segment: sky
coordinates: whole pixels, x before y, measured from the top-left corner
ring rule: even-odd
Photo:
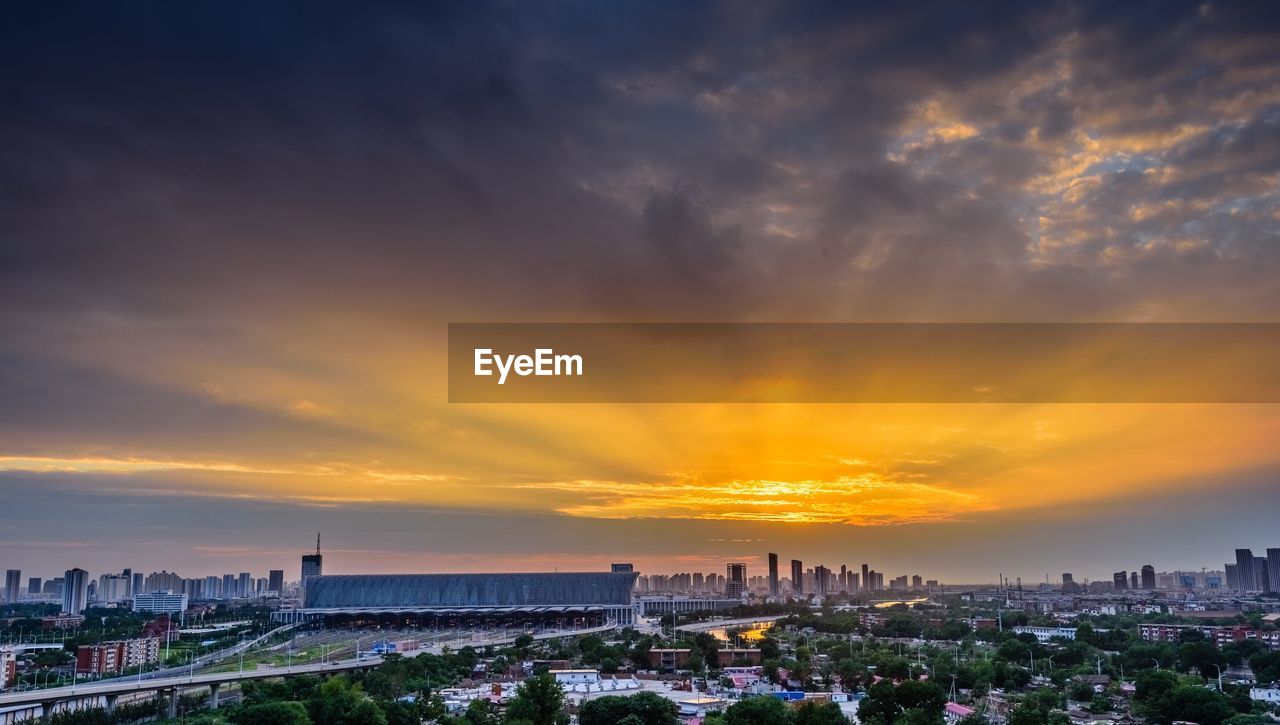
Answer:
[[[1265,404],[667,405],[449,404],[445,340],[449,322],[1280,322],[1280,6],[1264,3],[931,3],[466,2],[351,5],[137,2],[19,4],[0,12],[0,526],[0,566],[49,577],[65,569],[290,572],[321,530],[328,573],[586,569],[633,560],[642,572],[721,571],[732,560],[761,575],[766,554],[972,583],[1005,576],[1105,578],[1116,569],[1220,568],[1236,547],[1280,547],[1280,407]]]

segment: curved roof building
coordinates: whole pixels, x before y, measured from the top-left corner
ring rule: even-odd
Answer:
[[[596,609],[619,613],[633,608],[632,592],[638,574],[631,572],[595,572],[561,573],[549,573],[341,575],[314,576],[307,580],[304,608],[313,612],[415,612],[485,610]]]

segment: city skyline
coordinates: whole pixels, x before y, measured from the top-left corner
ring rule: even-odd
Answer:
[[[913,581],[916,589],[924,579],[946,586],[980,586],[994,584],[1000,586],[1032,589],[1045,585],[1086,584],[1108,581],[1107,577],[1093,577],[1077,570],[1045,575],[1043,580],[1026,578],[1016,573],[998,572],[995,581],[944,580],[930,575],[918,564],[905,574],[889,577],[901,581],[884,586],[885,571],[878,572],[864,561],[859,569],[842,560],[838,571],[819,562],[806,567],[804,560],[790,559],[790,576],[781,576],[778,553],[770,552],[764,557],[745,557],[749,561],[720,563],[727,568],[727,576],[716,573],[714,563],[705,571],[695,568],[646,570],[635,567],[634,562],[608,564],[612,571],[638,571],[642,580],[691,577],[695,590],[705,574],[708,581],[737,582],[743,586],[738,593],[763,589],[764,595],[775,596],[782,594],[820,594],[810,582],[798,591],[795,584],[798,579],[808,582],[816,575],[829,577],[841,587],[838,591],[871,591],[894,588],[907,588],[904,582]],[[222,591],[244,596],[272,591],[281,595],[284,584],[300,585],[311,575],[357,573],[324,568],[319,534],[316,549],[299,555],[298,579],[293,579],[286,569],[269,569],[267,577],[255,577],[252,572],[228,573],[187,577],[176,571],[164,569],[146,574],[128,567],[101,573],[100,579],[95,579],[93,573],[76,567],[65,571],[67,575],[77,572],[83,586],[110,579],[121,579],[121,590],[102,601],[126,600],[139,592],[163,591],[181,588],[168,583],[186,580],[220,581]],[[1257,557],[1250,548],[1235,548],[1236,562],[1226,562],[1221,569],[1210,567],[1188,568],[1184,567],[1158,568],[1149,563],[1131,571],[1122,569],[1111,574],[1118,588],[1156,589],[1157,576],[1185,575],[1214,576],[1219,580],[1215,586],[1223,589],[1270,592],[1280,590],[1280,578],[1273,575],[1280,570],[1280,547],[1265,547]],[[15,588],[20,589],[24,574],[32,572],[11,568],[6,570],[4,595],[11,604]],[[63,577],[27,577],[30,582],[44,582],[42,593],[47,595],[63,581]],[[1238,572],[1245,560],[1252,568],[1248,577],[1249,584],[1242,587]],[[765,562],[763,574],[753,567],[757,561]],[[421,571],[397,572],[387,570],[387,574],[426,573]],[[487,573],[475,571],[438,573]],[[515,570],[494,570],[491,574]],[[1172,588],[1184,586],[1176,582]]]
[[[50,575],[66,568],[225,571],[256,560],[290,572],[316,529],[326,532],[325,569],[346,572],[570,571],[623,561],[715,572],[736,561],[759,573],[766,552],[830,566],[876,561],[880,570],[983,583],[1001,572],[1033,581],[1068,570],[1102,581],[1119,567],[1221,568],[1219,549],[1269,547],[1280,509],[1280,406],[1272,404],[450,404],[446,330],[450,322],[1280,322],[1280,55],[1274,11],[1257,5],[1205,2],[1116,7],[1112,2],[876,7],[668,4],[557,6],[501,4],[344,9],[173,5],[13,8],[0,28],[5,155],[0,156],[0,537],[1,566]],[[1070,366],[1043,372],[1054,385],[1072,385]],[[1152,385],[1177,385],[1152,362]]]

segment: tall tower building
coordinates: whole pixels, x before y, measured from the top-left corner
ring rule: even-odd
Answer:
[[[1116,591],[1125,591],[1128,587],[1128,572],[1123,570],[1113,573],[1113,586]]]
[[[277,596],[283,595],[284,581],[284,570],[270,570],[268,580],[268,591],[275,592]]]
[[[798,597],[803,595],[804,591],[804,574],[803,565],[801,560],[791,560],[791,583],[793,595]]]
[[[1253,555],[1251,549],[1235,549],[1236,564],[1237,588],[1241,591],[1254,591],[1258,589]]]
[[[777,597],[779,592],[778,553],[768,553],[768,583],[770,596]]]
[[[314,554],[303,555],[301,559],[301,576],[300,583],[303,596],[304,605],[305,599],[306,582],[308,578],[315,576],[321,576],[323,572],[323,557],[320,550],[320,534],[317,532],[316,550]]]
[[[745,563],[729,563],[726,568],[726,578],[725,593],[727,598],[738,598],[742,597],[746,590],[747,579]]]
[[[1141,567],[1141,588],[1145,590],[1156,589],[1156,575],[1153,565],[1148,564]]]
[[[824,597],[827,595],[830,576],[829,570],[824,565],[817,565],[814,570],[814,589],[817,596]]]
[[[62,613],[79,614],[87,607],[88,595],[89,574],[86,570],[75,568],[64,572],[62,592]]]
[[[10,569],[6,571],[5,582],[5,601],[8,603],[17,603],[19,599],[21,576],[21,570],[15,569]]]
[[[1280,548],[1268,548],[1266,551],[1267,555],[1266,559],[1267,561],[1268,581],[1270,588],[1270,592],[1274,593],[1280,591]]]
[[[865,563],[861,565],[861,581],[862,583],[861,588],[865,591],[869,591],[871,587],[871,583],[868,576],[869,572],[868,564]]]

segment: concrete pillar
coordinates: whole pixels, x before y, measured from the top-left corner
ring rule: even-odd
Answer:
[[[173,719],[177,718],[179,690],[176,686],[169,691],[170,700],[168,706],[168,718]]]
[[[218,708],[218,692],[220,688],[220,683],[212,683],[210,686],[210,691],[209,708],[215,710]]]
[[[50,723],[52,719],[54,712],[53,712],[57,702],[56,700],[41,702],[42,717],[41,720],[45,723]]]
[[[108,714],[113,713],[119,696],[115,694],[109,694],[105,696],[106,710]]]

